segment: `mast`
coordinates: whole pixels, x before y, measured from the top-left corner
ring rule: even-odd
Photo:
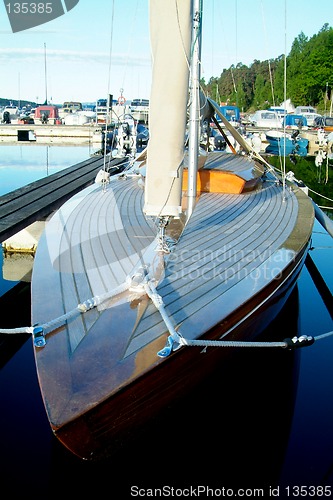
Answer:
[[[198,152],[199,148],[199,122],[200,118],[199,114],[200,108],[199,94],[200,82],[200,68],[201,46],[202,12],[201,0],[193,0],[193,15],[192,38],[192,55],[190,73],[190,104],[189,131],[189,154],[188,177],[188,204],[187,217],[190,217],[194,208],[196,198],[197,188]]]
[[[49,104],[48,103],[47,86],[47,74],[46,57],[46,43],[44,43],[44,63],[45,81],[45,105]]]

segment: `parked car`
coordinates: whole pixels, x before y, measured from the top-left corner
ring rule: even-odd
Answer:
[[[333,117],[329,116],[319,116],[315,118],[314,123],[314,128],[317,129],[324,129],[325,132],[332,132],[333,130]]]

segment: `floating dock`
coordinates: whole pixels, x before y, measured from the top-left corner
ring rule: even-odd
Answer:
[[[103,137],[103,132],[100,124],[91,123],[83,125],[60,125],[24,124],[0,124],[0,143],[8,143],[35,142],[39,144],[65,143],[66,144],[81,144],[90,143],[101,144]]]

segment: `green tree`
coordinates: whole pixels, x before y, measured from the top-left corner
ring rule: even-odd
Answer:
[[[278,105],[285,100],[285,72],[286,74],[286,98],[290,98],[295,106],[309,104],[315,106],[320,106],[323,110],[327,103],[327,89],[330,98],[333,87],[333,29],[326,23],[319,32],[309,39],[302,31],[294,40],[289,55],[281,55],[277,58],[265,61],[254,60],[249,67],[241,63],[231,66],[227,69],[223,69],[219,77],[211,78],[207,85],[202,85],[205,91],[214,98],[218,95],[221,102],[235,102],[243,111],[252,111],[259,108],[266,108],[273,104]]]

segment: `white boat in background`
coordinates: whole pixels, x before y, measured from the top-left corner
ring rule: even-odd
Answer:
[[[317,113],[315,108],[311,106],[297,106],[295,109],[294,114],[299,115],[301,115],[305,117],[307,121],[307,125],[310,127],[314,126],[315,119],[318,117],[321,117],[321,115]]]
[[[287,110],[284,108],[280,106],[271,106],[268,110],[269,111],[275,111],[282,122],[287,114]]]
[[[302,137],[306,138],[309,142],[308,146],[308,150],[309,154],[314,155],[318,155],[318,152],[325,152],[330,158],[333,150],[333,132],[329,133],[325,132],[325,130],[321,128],[317,130],[312,130],[302,131]]]
[[[262,110],[257,110],[254,114],[250,115],[248,119],[251,125],[258,128],[269,129],[278,129],[282,128],[282,119],[276,111]]]
[[[95,122],[102,124],[116,124],[121,122],[126,114],[131,114],[129,103],[128,105],[124,100],[124,103],[120,103],[116,100],[112,100],[108,105],[107,99],[97,99],[96,105],[94,109],[95,117]]]
[[[96,123],[111,123],[111,118],[110,109],[111,109],[107,104],[107,99],[99,99],[96,101],[96,105],[94,109]]]
[[[130,108],[130,113],[134,119],[140,122],[148,123],[149,113],[149,100],[147,99],[134,99],[131,101]]]
[[[65,117],[68,115],[77,113],[83,110],[83,106],[81,102],[73,101],[65,101],[62,106],[58,109],[59,116],[62,120],[64,122]]]
[[[2,121],[5,122],[8,120],[11,122],[15,122],[15,123],[19,120],[20,116],[20,111],[18,107],[13,105],[7,105],[9,106],[5,106],[2,112]]]
[[[266,139],[270,145],[278,149],[276,155],[282,155],[285,148],[287,155],[300,149],[306,149],[309,143],[308,139],[301,135],[300,136],[299,130],[295,131],[292,133],[280,130],[270,130],[266,132]]]
[[[159,412],[193,388],[230,355],[231,349],[255,340],[281,310],[295,287],[309,250],[314,220],[314,208],[310,199],[297,184],[282,176],[255,151],[223,115],[215,102],[200,93],[200,59],[202,16],[200,0],[184,0],[177,2],[150,0],[151,37],[153,74],[149,107],[149,146],[140,154],[118,152],[118,156],[128,163],[127,170],[111,177],[106,163],[95,183],[71,198],[48,222],[38,245],[34,263],[31,292],[34,351],[39,382],[50,426],[57,437],[72,453],[84,459],[92,460],[111,455]],[[200,126],[216,118],[216,114],[230,134],[239,142],[242,154],[205,150],[199,147]],[[292,348],[298,339],[284,340],[281,332],[279,347]],[[128,147],[126,136],[120,147]]]
[[[79,111],[81,112],[67,113],[62,120],[62,123],[66,125],[83,125],[94,122],[95,117],[95,113],[92,111]]]

